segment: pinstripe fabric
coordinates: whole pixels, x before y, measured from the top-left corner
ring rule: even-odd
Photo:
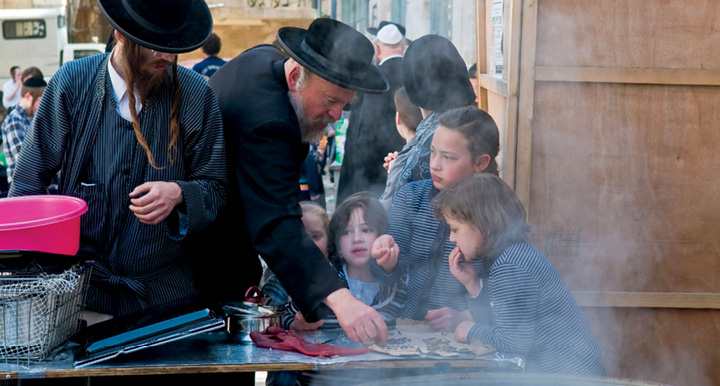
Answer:
[[[227,179],[221,117],[214,94],[205,80],[193,71],[180,67],[181,100],[179,118],[180,132],[177,160],[171,165],[167,156],[169,116],[172,105],[172,86],[148,97],[139,116],[142,131],[161,169],[152,168],[127,123],[114,112],[114,100],[107,70],[108,55],[97,55],[67,63],[51,79],[27,137],[15,174],[16,179],[10,192],[11,196],[45,193],[45,187],[55,173],[61,169],[60,193],[80,197],[88,202],[89,210],[82,219],[81,255],[91,257],[105,265],[113,275],[107,280],[114,284],[107,288],[91,287],[89,309],[106,313],[123,314],[195,293],[191,269],[183,257],[183,241],[186,237],[198,233],[214,220],[220,207],[224,204]],[[142,225],[129,210],[129,191],[146,181],[175,181],[182,187],[184,201],[161,225]],[[143,300],[121,284],[135,279],[148,287],[149,295]],[[149,279],[154,272],[162,273],[161,277]]]
[[[401,315],[407,298],[407,288],[403,282],[398,282],[388,285],[381,284],[379,293],[375,297],[369,305],[377,311],[386,323],[393,325],[395,319]],[[285,329],[289,329],[290,325],[294,320],[295,314],[300,310],[291,300],[287,305],[282,317],[283,325]],[[332,316],[323,318],[323,324],[320,329],[337,329],[341,328],[336,317]],[[343,268],[337,268],[338,275],[345,285],[345,287],[349,287],[346,274]]]
[[[598,346],[590,333],[585,319],[561,277],[547,259],[529,243],[519,243],[508,247],[492,264],[483,292],[488,292],[492,311],[495,318],[495,324],[474,324],[468,335],[468,339],[477,339],[494,347],[500,351],[518,353],[527,357],[526,371],[596,375],[604,375]]]
[[[408,183],[396,195],[390,214],[388,233],[395,239],[400,251],[398,268],[385,280],[399,280],[402,276],[407,275],[408,299],[404,314],[406,318],[412,318],[419,303],[420,297],[428,276],[429,268],[428,256],[439,227],[439,222],[435,220],[431,201],[437,189],[434,189],[432,179]],[[432,287],[426,309],[421,311],[424,315],[428,310],[449,307],[459,311],[467,310],[469,306],[465,288],[449,271],[448,256],[456,244],[446,241],[436,280]],[[472,262],[478,273],[486,272],[485,263],[477,259]],[[381,275],[382,270],[373,269],[376,276]]]

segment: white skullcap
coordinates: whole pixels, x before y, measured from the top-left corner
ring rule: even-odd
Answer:
[[[388,24],[378,31],[377,35],[377,39],[381,42],[387,44],[392,45],[400,43],[403,39],[403,36],[399,29],[393,24]]]

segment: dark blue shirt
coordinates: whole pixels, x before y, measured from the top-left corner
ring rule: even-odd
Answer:
[[[200,74],[209,78],[221,67],[226,63],[226,61],[216,56],[211,56],[194,65],[192,69]]]

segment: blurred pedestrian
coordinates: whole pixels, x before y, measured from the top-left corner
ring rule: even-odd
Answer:
[[[22,76],[22,69],[18,66],[12,66],[10,70],[10,79],[4,84],[2,89],[3,93],[3,98],[2,102],[4,107],[8,110],[8,113],[19,103],[21,98]]]
[[[390,89],[387,93],[375,94],[359,93],[358,99],[352,106],[340,176],[338,181],[337,200],[341,202],[354,193],[368,191],[374,198],[379,198],[385,188],[387,173],[382,166],[382,158],[390,152],[399,151],[405,143],[397,131],[394,120],[396,111],[393,101],[395,90],[403,86],[402,65],[405,42],[403,34],[397,24],[387,24],[378,31],[375,43],[375,55],[379,62],[378,67],[390,82]]]
[[[19,103],[10,113],[3,122],[0,128],[0,132],[2,136],[2,148],[5,156],[7,168],[6,171],[8,184],[12,184],[14,170],[21,147],[24,141],[25,135],[31,124],[33,116],[37,111],[47,84],[42,78],[30,78],[23,83],[21,90],[21,99]]]

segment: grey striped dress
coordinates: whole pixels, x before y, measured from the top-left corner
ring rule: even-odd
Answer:
[[[568,373],[604,376],[598,345],[590,333],[585,318],[559,274],[545,257],[529,243],[518,243],[507,248],[492,264],[482,292],[488,293],[495,322],[490,324],[476,323],[469,332],[468,340],[475,339],[492,346],[500,351],[520,354],[526,357],[526,372]]]
[[[173,88],[168,87],[148,97],[139,115],[142,131],[161,170],[151,167],[143,150],[135,139],[130,124],[117,114],[107,67],[108,55],[98,55],[67,63],[51,79],[20,154],[10,196],[44,194],[52,176],[61,170],[60,193],[83,198],[88,202],[89,210],[82,218],[80,255],[95,259],[101,265],[94,271],[99,274],[91,289],[88,309],[96,311],[120,315],[194,294],[195,290],[188,257],[183,255],[185,238],[199,232],[213,222],[225,200],[227,177],[221,116],[213,91],[200,75],[182,67],[178,68],[181,87],[181,100],[179,117],[180,131],[177,159],[171,164],[167,156],[169,119]],[[181,185],[184,200],[165,221],[156,225],[141,224],[128,208],[130,204],[128,194],[137,186],[147,181],[173,181]]]

